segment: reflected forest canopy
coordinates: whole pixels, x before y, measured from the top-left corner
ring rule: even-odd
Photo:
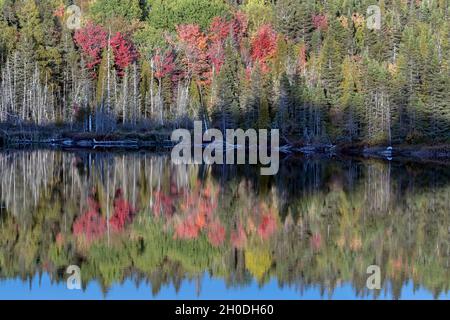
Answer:
[[[179,289],[183,280],[200,280],[205,273],[224,281],[230,287],[246,287],[256,280],[261,286],[275,278],[280,286],[297,288],[299,292],[314,286],[321,288],[325,296],[344,283],[351,283],[357,296],[362,297],[373,295],[366,287],[366,267],[376,264],[382,268],[382,287],[391,290],[394,297],[400,297],[403,285],[411,280],[417,288],[424,287],[436,296],[449,290],[450,282],[450,215],[450,169],[446,166],[376,161],[312,159],[285,159],[277,176],[260,176],[255,166],[238,166],[173,165],[168,156],[145,153],[72,153],[38,150],[34,151],[5,151],[0,154],[0,278],[29,280],[38,274],[49,273],[55,282],[65,282],[67,265],[76,264],[80,266],[84,286],[94,281],[100,283],[105,293],[112,285],[130,279],[151,284],[154,296],[164,285],[172,284]]]

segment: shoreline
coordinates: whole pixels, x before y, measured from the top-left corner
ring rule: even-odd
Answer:
[[[114,150],[135,150],[148,149],[169,150],[177,144],[171,140],[171,130],[167,129],[146,131],[147,130],[135,131],[131,130],[114,132],[102,134],[93,132],[71,131],[66,129],[54,130],[26,130],[8,131],[0,128],[0,148],[19,149],[32,146],[37,147],[50,147],[60,149],[83,150],[95,149]],[[432,145],[424,144],[401,144],[389,146],[377,145],[368,147],[360,143],[356,144],[337,145],[329,144],[297,144],[287,143],[280,146],[280,153],[286,155],[298,154],[306,156],[318,155],[333,156],[347,156],[367,158],[376,158],[389,160],[396,159],[450,161],[450,144],[445,143]]]

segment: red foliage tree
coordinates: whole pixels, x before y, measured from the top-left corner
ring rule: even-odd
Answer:
[[[85,27],[76,31],[74,37],[75,42],[82,50],[82,52],[87,62],[87,68],[95,72],[96,67],[101,63],[103,49],[107,46],[108,38],[107,39],[108,34],[106,30],[101,26],[90,23]]]
[[[317,14],[319,15],[314,15],[312,16],[312,20],[314,27],[318,30],[322,31],[326,31],[328,28],[328,20],[326,16],[321,14]]]
[[[306,67],[307,59],[306,47],[304,44],[300,47],[299,54],[298,64],[299,66],[299,71],[303,73],[305,71]]]
[[[228,21],[223,18],[219,17],[214,18],[211,24],[208,35],[209,39],[208,57],[216,75],[220,71],[225,59],[225,51],[224,49],[226,40],[231,37],[234,45],[237,50],[239,49],[242,40],[247,33],[248,25],[246,16],[242,12],[237,12],[232,20]]]
[[[185,56],[183,60],[186,70],[187,76],[196,78],[197,82],[202,85],[206,85],[210,83],[211,70],[208,61],[208,37],[201,31],[199,26],[194,24],[188,25],[181,25],[177,27],[177,34],[181,45],[184,50]]]
[[[217,74],[219,73],[221,68],[224,63],[225,60],[224,47],[222,43],[218,41],[212,42],[208,50],[208,56],[214,69],[214,73]]]
[[[231,26],[232,24],[221,17],[215,17],[213,20],[209,29],[209,37],[212,42],[218,41],[223,42],[229,35],[231,30]]]
[[[80,47],[87,62],[86,65],[96,76],[96,68],[101,63],[103,50],[108,46],[108,32],[103,27],[92,23],[88,23],[87,26],[77,31],[74,36],[75,43]],[[138,53],[133,43],[122,34],[119,32],[112,37],[110,39],[109,43],[112,49],[114,57],[114,66],[119,76],[124,76],[124,70],[138,59]]]
[[[210,42],[208,50],[208,57],[213,67],[216,74],[219,73],[222,66],[224,62],[225,57],[224,50],[224,45],[226,40],[229,36],[231,31],[231,23],[220,17],[215,17],[210,27],[209,34],[209,38]]]
[[[117,32],[110,40],[110,45],[113,51],[114,57],[115,67],[117,72],[120,77],[123,77],[125,69],[131,64],[135,62],[138,58],[138,53],[133,43],[130,41],[119,32]]]
[[[159,79],[161,79],[171,74],[176,68],[175,60],[174,55],[171,51],[165,53],[161,53],[161,50],[157,50],[157,52],[154,57],[154,61],[155,77]]]
[[[233,30],[233,34],[234,40],[237,45],[241,44],[243,38],[247,36],[248,28],[248,20],[245,14],[239,11],[237,12],[236,12],[232,21],[231,24]]]
[[[274,55],[277,49],[277,34],[270,25],[262,25],[258,30],[253,38],[251,42],[251,57],[253,62],[257,62],[260,64],[262,72],[268,72],[269,70],[267,63]]]

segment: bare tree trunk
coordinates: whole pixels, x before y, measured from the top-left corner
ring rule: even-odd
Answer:
[[[109,30],[108,42],[107,55],[107,99],[106,112],[110,112],[111,105],[111,101],[110,88],[111,90],[110,84],[111,80],[110,79],[110,75],[111,65],[110,56],[111,48],[110,44],[111,36],[111,30]]]
[[[151,70],[150,89],[150,118],[152,118],[154,113],[154,61],[152,57],[151,62]]]
[[[126,113],[127,97],[127,93],[128,75],[128,71],[125,71],[125,75],[123,81],[123,93],[122,97],[123,101],[122,108],[123,117],[122,121],[124,125],[126,122]]]
[[[138,84],[137,63],[135,62],[133,66],[133,125],[136,125],[137,121],[138,114],[139,110],[138,93]]]
[[[163,125],[164,125],[163,110],[162,92],[162,79],[158,79],[159,83],[158,84],[158,100],[160,115],[160,124]]]

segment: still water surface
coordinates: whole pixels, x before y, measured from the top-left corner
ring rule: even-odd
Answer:
[[[0,151],[0,298],[47,299],[241,299],[373,299],[450,298],[450,166],[442,165],[350,159],[311,159],[292,157],[282,161],[279,174],[273,177],[260,177],[258,168],[250,166],[223,166],[173,165],[167,155],[142,152],[133,153],[69,152],[46,150]],[[70,265],[79,265],[84,290],[67,290],[65,269]],[[370,291],[366,286],[369,265],[378,265],[381,271],[381,291]]]

